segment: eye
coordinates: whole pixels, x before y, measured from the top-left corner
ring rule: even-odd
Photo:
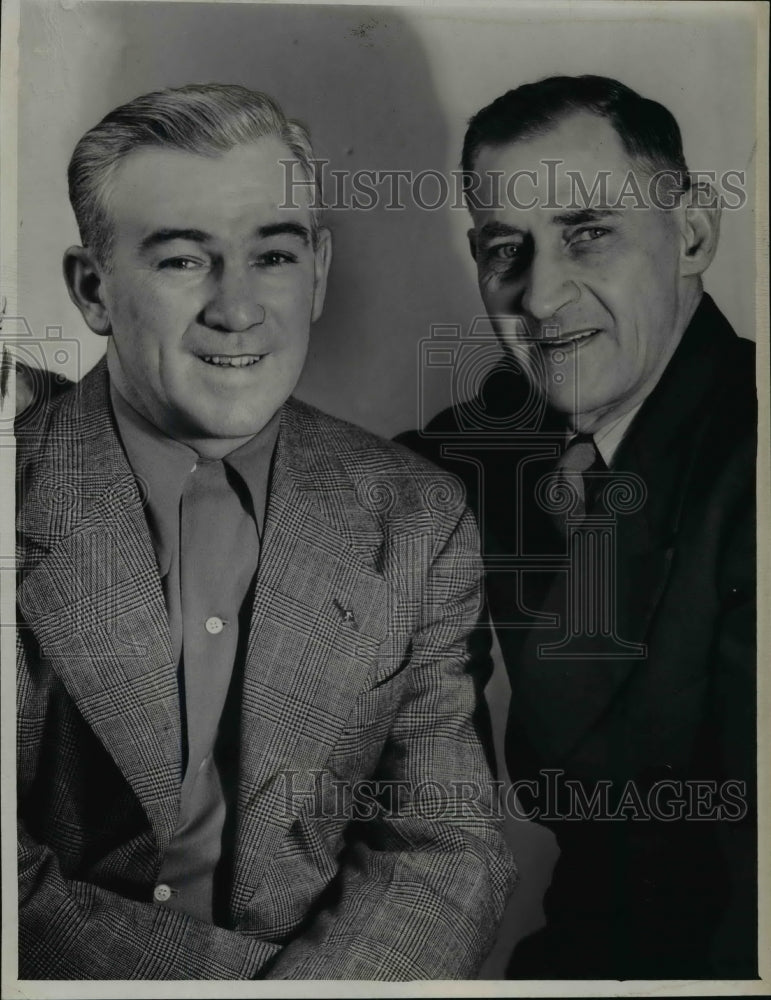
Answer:
[[[178,256],[161,260],[158,265],[159,269],[163,270],[180,271],[193,271],[205,266],[204,262],[198,259],[184,256]]]
[[[520,256],[522,249],[521,245],[509,243],[507,244],[500,244],[489,249],[489,253],[492,258],[498,260],[510,261],[516,259]]]
[[[590,242],[596,240],[609,233],[611,231],[604,227],[592,226],[594,227],[585,227],[575,232],[570,240],[571,243]]]
[[[255,263],[258,267],[267,268],[275,268],[287,264],[297,263],[297,259],[296,255],[287,251],[272,250],[261,254],[256,258]]]

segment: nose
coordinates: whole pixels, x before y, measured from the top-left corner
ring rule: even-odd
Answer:
[[[569,275],[569,263],[554,249],[542,249],[535,252],[525,278],[525,288],[522,295],[522,305],[525,311],[535,319],[542,322],[553,317],[565,304],[577,300],[580,295],[579,287]]]
[[[215,276],[211,294],[203,310],[202,320],[207,327],[225,332],[242,332],[263,323],[265,319],[265,310],[258,300],[258,278],[249,267],[226,266]]]

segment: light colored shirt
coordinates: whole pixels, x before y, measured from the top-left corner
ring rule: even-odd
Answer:
[[[611,467],[614,456],[634,418],[642,405],[642,401],[631,410],[595,431],[593,435],[596,447],[607,466]]]
[[[218,750],[219,727],[234,676],[238,677],[248,635],[253,580],[257,568],[271,461],[278,433],[279,413],[254,437],[220,461],[202,461],[195,450],[166,436],[137,412],[111,384],[111,399],[121,441],[145,500],[145,509],[167,607],[173,655],[178,667],[183,763],[180,810],[175,834],[162,861],[154,893],[155,903],[175,908],[212,923],[215,918],[215,892],[225,874],[219,871],[232,775]],[[237,683],[230,697],[238,700]]]

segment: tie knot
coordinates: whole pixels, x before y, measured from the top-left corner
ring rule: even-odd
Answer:
[[[582,474],[590,469],[600,458],[593,436],[588,434],[577,434],[573,438],[557,463],[556,468],[565,472]]]

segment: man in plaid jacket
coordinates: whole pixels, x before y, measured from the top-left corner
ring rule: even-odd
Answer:
[[[300,206],[284,207],[284,159],[311,176],[308,134],[267,98],[238,87],[195,86],[143,96],[110,114],[80,140],[69,167],[70,194],[84,245],[65,252],[67,288],[91,330],[108,338],[106,358],[76,386],[25,411],[18,423],[20,576],[18,690],[19,976],[32,979],[457,978],[473,976],[490,945],[513,879],[485,753],[486,717],[481,691],[489,671],[488,645],[474,629],[481,611],[477,530],[454,481],[407,452],[290,398],[306,356],[309,326],[321,311],[330,256],[330,234],[319,225],[310,193]]]

